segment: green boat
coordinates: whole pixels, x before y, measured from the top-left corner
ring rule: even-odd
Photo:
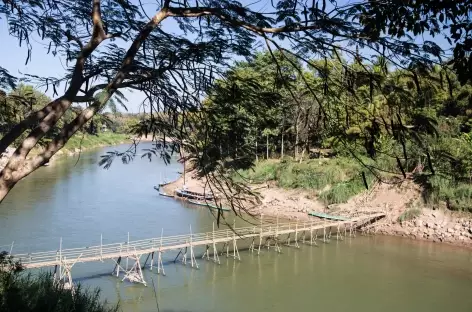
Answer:
[[[325,219],[333,220],[338,221],[348,221],[349,219],[345,217],[339,216],[328,215],[328,214],[320,212],[310,211],[312,212],[308,212],[308,215],[317,217]]]
[[[221,208],[217,206],[204,202],[197,201],[195,200],[190,200],[189,198],[188,202],[193,204],[196,205],[209,207],[209,208],[217,210],[230,211],[230,209],[225,207],[221,207]]]

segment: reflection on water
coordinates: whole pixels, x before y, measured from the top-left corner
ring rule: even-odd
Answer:
[[[302,245],[300,249],[283,246],[281,255],[265,248],[259,257],[245,249],[250,242],[239,242],[241,262],[220,255],[221,265],[201,259],[204,249],[197,249],[198,270],[173,262],[177,252],[164,253],[165,276],[144,269],[148,287],[122,282],[111,274],[115,263],[110,260],[94,263],[77,263],[72,270],[74,281],[93,287],[101,287],[103,296],[113,302],[119,301],[124,311],[157,311],[157,303],[160,311],[230,311],[308,311],[328,309],[332,311],[472,311],[472,253],[467,250],[429,243],[384,237],[359,237],[317,246]],[[97,162],[105,150],[83,153],[75,166],[76,158],[62,159],[48,167],[42,168],[20,183],[0,207],[0,245],[9,244],[14,240],[14,251],[53,250],[58,248],[60,236],[65,248],[99,244],[102,233],[104,243],[125,242],[129,231],[131,240],[160,236],[162,228],[165,235],[189,233],[191,225],[193,233],[211,230],[213,219],[210,211],[202,207],[188,206],[172,199],[159,197],[153,186],[157,184],[161,175],[176,179],[181,168],[175,161],[168,167],[158,160],[151,162],[139,159],[126,166],[116,161],[109,170],[99,169]]]

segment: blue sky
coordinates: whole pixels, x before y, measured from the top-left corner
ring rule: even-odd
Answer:
[[[65,72],[64,67],[59,57],[55,57],[51,54],[47,54],[47,47],[36,38],[32,40],[33,51],[31,61],[25,65],[27,54],[27,50],[26,46],[19,47],[16,39],[8,35],[6,21],[0,18],[0,39],[3,47],[9,47],[0,49],[0,59],[5,61],[1,65],[8,70],[15,76],[20,77],[26,74],[33,74],[43,76],[61,77]],[[138,92],[126,93],[129,101],[127,105],[130,112],[138,112],[144,96]],[[269,0],[262,0],[258,1],[250,0],[241,2],[246,3],[255,3],[253,7],[259,10],[272,10]],[[175,22],[171,18],[164,21],[163,27],[167,32],[174,33],[181,33]],[[424,39],[433,41],[443,47],[448,46],[446,39],[438,37],[433,39],[426,35]],[[155,11],[157,7],[155,3],[148,2],[144,5],[148,15],[152,15]],[[52,97],[53,95],[51,89],[46,93]],[[338,4],[346,3],[349,1],[338,1]],[[424,38],[417,38],[417,41],[422,41]]]

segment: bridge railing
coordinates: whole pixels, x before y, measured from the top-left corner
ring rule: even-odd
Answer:
[[[276,235],[281,232],[290,232],[306,230],[312,228],[330,227],[360,220],[364,217],[360,216],[350,221],[330,221],[326,220],[318,221],[307,221],[276,223],[249,226],[232,229],[223,229],[214,231],[198,233],[176,235],[164,237],[157,237],[149,239],[144,239],[126,242],[75,248],[19,254],[13,255],[15,260],[19,260],[26,265],[34,263],[36,267],[50,265],[59,264],[61,259],[66,259],[70,261],[80,258],[85,260],[87,258],[108,258],[118,256],[126,256],[135,253],[139,254],[145,251],[158,251],[160,248],[169,249],[175,246],[189,245],[191,243],[194,245],[214,240],[222,241],[236,239],[242,239],[257,236],[267,236]],[[364,218],[370,218],[375,214],[366,214]]]

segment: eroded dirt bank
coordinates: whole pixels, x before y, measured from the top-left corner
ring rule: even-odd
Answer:
[[[258,215],[262,213],[266,216],[279,216],[280,218],[306,220],[310,218],[307,213],[311,211],[323,212],[335,215],[349,216],[361,212],[381,211],[386,213],[386,218],[370,226],[369,231],[380,234],[408,237],[414,239],[421,239],[472,247],[472,214],[447,211],[444,207],[426,208],[422,203],[421,190],[417,185],[410,181],[397,184],[377,184],[371,189],[350,199],[347,203],[327,205],[318,200],[316,193],[305,190],[279,188],[272,184],[250,185],[260,196],[261,204],[253,207],[246,207],[252,213]],[[191,172],[186,173],[186,185],[189,190],[200,192],[209,192],[210,189],[203,179],[199,179]],[[176,181],[163,187],[165,193],[172,194],[176,188],[182,187],[184,183],[183,176]],[[226,204],[223,198],[222,203]]]

